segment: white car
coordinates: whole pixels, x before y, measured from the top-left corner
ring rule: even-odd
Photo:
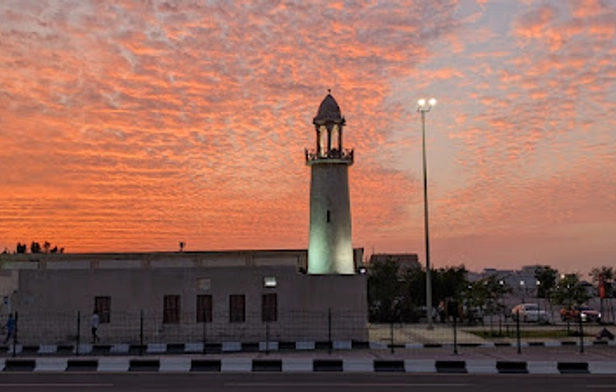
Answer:
[[[516,322],[519,316],[520,321],[525,322],[550,323],[549,315],[544,309],[540,309],[537,304],[529,303],[521,304],[514,307],[511,312],[511,318]]]

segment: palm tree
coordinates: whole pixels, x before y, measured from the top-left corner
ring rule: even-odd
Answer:
[[[612,288],[614,280],[614,267],[609,267],[603,266],[593,268],[589,274],[592,278],[593,283],[596,283],[599,289],[600,305],[600,312],[603,316],[604,298],[612,298]]]

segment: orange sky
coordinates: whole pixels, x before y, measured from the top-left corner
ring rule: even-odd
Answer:
[[[475,271],[484,267],[511,268],[543,262],[566,271],[586,271],[593,266],[616,264],[616,3],[612,1],[359,1],[355,2],[233,1],[8,1],[0,2],[0,249],[14,249],[17,242],[49,241],[71,252],[177,250],[179,240],[187,243],[186,250],[306,248],[308,239],[309,168],[304,165],[303,149],[314,145],[312,118],[330,87],[347,120],[345,147],[355,147],[355,163],[350,172],[354,246],[377,252],[418,252],[423,260],[423,210],[421,184],[420,118],[415,111],[417,98],[434,96],[440,102],[427,116],[432,256],[435,267],[463,263]]]

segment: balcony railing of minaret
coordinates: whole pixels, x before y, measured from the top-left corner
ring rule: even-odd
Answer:
[[[327,159],[348,161],[353,163],[354,155],[354,149],[334,149],[327,151],[318,151],[314,149],[306,149],[305,152],[307,162],[319,160],[327,160]]]

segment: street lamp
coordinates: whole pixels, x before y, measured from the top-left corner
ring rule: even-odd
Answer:
[[[540,293],[540,288],[541,284],[540,280],[536,280],[536,295],[538,310],[538,325],[541,321],[540,318],[541,314],[541,310]],[[546,317],[547,319],[547,314]]]
[[[433,329],[432,310],[432,295],[431,272],[430,259],[429,236],[429,216],[428,205],[427,182],[427,164],[425,128],[425,114],[431,110],[436,104],[436,99],[432,98],[427,101],[422,98],[418,102],[417,112],[421,113],[422,133],[423,170],[424,205],[424,223],[425,245],[426,269],[426,310],[428,321],[428,328],[429,330]]]
[[[498,282],[500,287],[499,291],[501,303],[500,307],[501,307],[499,314],[499,335],[502,336],[502,321],[504,315],[506,318],[505,311],[504,290],[505,292],[504,286],[504,282],[502,279]]]

